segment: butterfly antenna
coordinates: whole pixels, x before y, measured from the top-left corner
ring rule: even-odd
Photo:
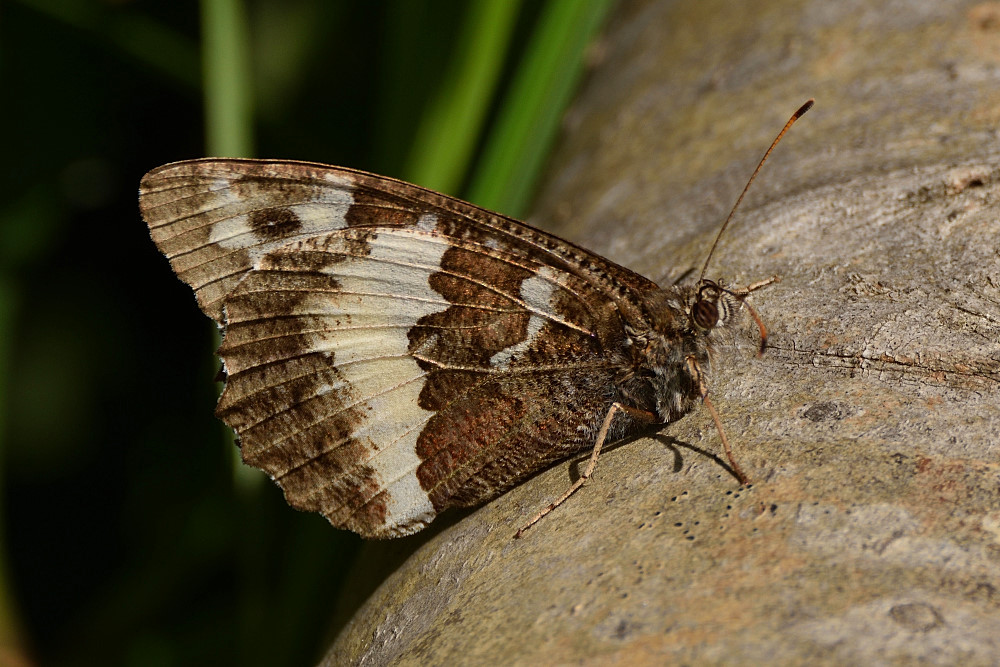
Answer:
[[[810,98],[792,115],[770,145],[758,164],[716,236],[705,261],[699,277],[699,282],[703,279],[710,261],[721,237],[727,228],[736,211],[754,180],[771,153],[782,138],[792,125],[814,105],[814,99]]]

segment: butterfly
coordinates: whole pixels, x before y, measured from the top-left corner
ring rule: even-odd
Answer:
[[[558,460],[591,449],[590,466],[564,496],[576,491],[593,469],[601,445],[677,420],[707,398],[706,377],[712,344],[758,284],[739,291],[702,277],[696,284],[664,287],[579,246],[516,220],[419,186],[353,169],[283,160],[199,159],[163,165],[144,175],[138,201],[152,238],[180,279],[193,289],[200,308],[220,326],[224,388],[215,413],[236,432],[243,460],[272,476],[294,508],[322,513],[334,526],[378,539],[417,532],[450,506],[474,506],[496,496]],[[724,441],[735,474],[746,481]]]

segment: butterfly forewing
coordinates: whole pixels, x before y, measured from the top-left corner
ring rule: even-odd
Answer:
[[[167,165],[145,175],[139,201],[154,240],[182,279],[194,289],[201,308],[221,325],[224,337],[220,350],[228,380],[216,413],[239,434],[244,460],[276,478],[293,507],[321,512],[336,526],[382,538],[417,531],[447,506],[472,504],[498,494],[547,464],[593,444],[594,434],[614,399],[614,388],[625,366],[623,316],[642,309],[639,293],[656,287],[648,280],[571,244],[509,219],[425,189],[366,173],[314,164],[274,161],[202,160]]]

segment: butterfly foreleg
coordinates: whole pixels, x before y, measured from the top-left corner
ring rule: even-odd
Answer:
[[[603,445],[606,440],[615,415],[619,412],[626,413],[636,419],[652,423],[658,421],[658,417],[653,413],[616,402],[611,405],[596,438],[595,444],[585,470],[566,492],[555,501],[539,512],[514,535],[515,539],[520,538],[524,532],[564,502],[581,487],[592,474],[594,470]]]
[[[702,400],[713,419],[723,445],[724,451],[730,464],[732,471],[742,485],[749,484],[749,479],[738,464],[735,459],[719,415],[709,397],[709,393],[700,366],[694,357],[688,357],[687,362],[691,371],[697,382]]]

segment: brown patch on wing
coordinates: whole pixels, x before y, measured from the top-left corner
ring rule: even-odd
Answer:
[[[260,209],[252,211],[248,214],[248,225],[261,241],[273,241],[291,237],[302,228],[302,223],[298,216],[288,208],[277,207],[266,209]]]
[[[155,243],[168,258],[179,277],[192,287],[204,312],[221,324],[223,301],[259,257],[298,235],[333,230],[343,226],[342,211],[346,209],[352,186],[349,174],[318,166],[298,163],[233,160],[197,160],[165,165],[146,174],[140,185],[140,209]],[[295,207],[330,206],[327,218],[316,209],[310,209],[311,219],[308,229]]]
[[[639,305],[633,294],[657,287],[650,280],[574,244],[531,227],[521,222],[439,193],[389,178],[363,172],[353,172],[355,202],[347,216],[349,226],[371,226],[412,227],[425,215],[435,216],[437,233],[452,240],[502,248],[505,253],[523,258],[537,265],[546,265],[576,277],[590,284],[590,290],[604,293],[603,298],[618,302],[620,307],[629,310],[638,309]]]
[[[369,190],[378,200],[387,190],[398,203],[421,213],[434,213],[438,219],[438,228],[441,233],[451,238],[477,241],[491,239],[509,252],[574,275],[587,282],[606,299],[618,302],[619,307],[626,310],[638,309],[635,294],[657,287],[650,280],[568,241],[529,226],[521,222],[434,191],[386,177],[359,171],[351,171],[357,190]],[[413,222],[400,222],[405,225]]]
[[[464,392],[448,391],[451,401],[441,403],[441,410],[430,420],[418,439],[417,452],[423,462],[416,473],[437,512],[452,506],[475,505],[501,493],[548,465],[573,453],[594,446],[594,436],[613,399],[606,390],[613,377],[612,370],[599,368],[569,369],[550,373],[481,380],[478,385],[471,381],[463,382]]]
[[[491,391],[469,391],[463,400],[439,405],[443,410],[430,420],[418,439],[417,452],[422,461],[417,473],[422,487],[426,490],[436,511],[456,504],[455,499],[464,481],[462,471],[490,446],[506,446],[502,436],[522,420],[530,406],[521,398],[496,392],[501,388],[492,382]],[[466,382],[465,387],[476,385]]]
[[[569,275],[557,274],[545,312],[528,311],[520,302],[523,282],[537,274],[524,262],[517,264],[504,257],[458,247],[449,249],[442,258],[441,271],[431,276],[429,285],[452,304],[446,310],[423,317],[409,333],[410,351],[429,374],[419,397],[420,407],[435,413],[418,438],[417,453],[422,462],[416,474],[437,512],[451,506],[476,504],[503,491],[556,460],[593,445],[593,437],[613,399],[615,361],[608,351],[623,345],[623,330],[613,303],[586,304],[587,284]],[[499,373],[490,366],[492,356],[527,341],[527,345]],[[528,324],[532,316],[543,318],[543,324],[528,342]],[[574,329],[558,320],[580,326]]]
[[[524,280],[533,274],[529,271],[494,258],[460,248],[449,248],[441,259],[441,272],[431,274],[429,281],[431,287],[453,305],[444,310],[421,317],[409,333],[409,348],[425,370],[431,367],[433,360],[459,366],[488,368],[490,356],[525,339],[530,313],[520,308],[515,299]],[[474,280],[488,280],[489,286],[480,284]]]
[[[322,349],[326,333],[350,324],[350,312],[333,315],[314,312],[318,299],[341,300],[339,279],[329,269],[344,261],[367,255],[370,232],[344,233],[350,240],[310,239],[292,248],[270,254],[260,261],[261,269],[248,274],[225,302],[226,322],[225,337],[219,350],[229,377],[215,414],[238,433],[244,461],[269,473],[281,486],[290,505],[298,509],[321,512],[335,525],[369,536],[377,535],[387,522],[387,500],[376,471],[366,463],[373,450],[373,443],[352,437],[370,418],[337,367],[336,352]],[[347,254],[332,249],[348,247]]]
[[[363,409],[351,406],[353,399],[349,385],[342,381],[330,355],[303,354],[280,365],[261,365],[231,376],[216,411],[217,416],[238,431],[244,461],[265,471],[280,484],[289,504],[300,510],[321,512],[335,525],[366,535],[377,533],[387,520],[386,498],[382,495],[381,481],[374,469],[364,463],[371,451],[369,445],[351,436],[368,419]],[[318,392],[320,387],[337,387],[331,391]]]
[[[351,227],[412,227],[428,209],[413,201],[383,190],[377,190],[365,187],[357,187],[353,192],[353,203],[346,215],[347,225]]]
[[[336,260],[335,256],[318,253],[298,253],[298,256],[279,255],[269,259],[270,270],[251,272],[226,301],[226,324],[225,337],[218,351],[225,361],[226,372],[231,376],[256,365],[279,362],[313,349],[322,331],[331,325],[327,318],[310,313],[308,308],[300,308],[306,300],[324,292],[334,298],[340,286],[337,278],[319,270]]]
[[[339,248],[337,254],[339,258],[346,259],[351,257],[360,258],[369,256],[371,252],[371,242],[377,238],[377,232],[369,229],[357,229],[351,228],[339,233],[335,236],[331,236],[324,240],[316,239],[317,246],[325,252],[329,252],[330,245],[336,242]]]

